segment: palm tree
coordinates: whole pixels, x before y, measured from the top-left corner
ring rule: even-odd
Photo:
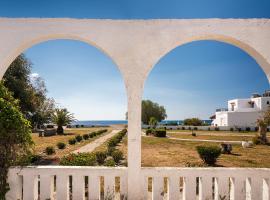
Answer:
[[[257,121],[257,125],[259,128],[258,133],[259,133],[258,135],[260,139],[260,141],[262,144],[266,144],[268,143],[267,136],[267,128],[270,124],[270,106],[263,114],[263,116],[259,119]]]
[[[151,128],[156,128],[158,122],[155,117],[151,117],[149,121],[149,124]]]
[[[57,126],[57,134],[63,134],[64,132],[63,126],[67,125],[74,121],[75,119],[73,114],[67,111],[67,109],[56,108],[54,113],[52,117],[52,122],[56,124],[57,124],[58,128]]]

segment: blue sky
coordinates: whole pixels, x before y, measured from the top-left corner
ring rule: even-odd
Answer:
[[[180,46],[161,59],[152,71],[145,85],[144,98],[153,100],[165,106],[168,114],[168,119],[181,119],[195,116],[206,119],[212,114],[217,107],[224,107],[228,99],[240,97],[249,97],[252,92],[262,92],[269,87],[268,81],[261,69],[251,57],[236,47],[219,42],[209,41],[199,41]],[[123,119],[127,108],[125,88],[119,72],[111,60],[98,50],[86,44],[76,41],[56,40],[39,44],[29,49],[25,52],[27,56],[33,63],[33,73],[37,73],[45,79],[49,91],[48,95],[55,98],[57,102],[74,113],[77,119],[89,120],[112,119]],[[225,0],[221,1],[213,0],[166,0],[162,1],[154,0],[130,0],[84,0],[67,0],[63,1],[57,0],[36,1],[30,0],[21,1],[5,0],[0,0],[0,17],[57,17],[90,18],[135,19],[170,18],[270,18],[270,1],[264,0]]]

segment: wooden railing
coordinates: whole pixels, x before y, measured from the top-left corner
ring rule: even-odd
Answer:
[[[150,199],[159,200],[163,199],[176,200],[266,200],[270,200],[270,189],[269,185],[270,173],[270,169],[246,168],[166,168],[141,168],[141,184],[141,193],[138,194],[138,199]],[[7,200],[46,200],[50,199],[65,200],[93,200],[104,199],[108,200],[113,199],[128,199],[127,188],[127,168],[91,167],[74,167],[52,166],[37,166],[39,167],[11,168],[9,174],[9,178],[10,190],[7,195]],[[132,178],[132,174],[130,174],[128,178]]]

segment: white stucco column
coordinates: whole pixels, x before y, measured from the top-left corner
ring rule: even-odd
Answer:
[[[133,84],[127,84],[128,94],[128,200],[139,200],[143,198],[141,190],[141,102],[142,90],[137,80],[137,83],[132,80]]]

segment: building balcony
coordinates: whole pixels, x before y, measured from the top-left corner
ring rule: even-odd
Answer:
[[[152,199],[156,200],[167,199],[173,200],[180,199],[190,200],[201,199],[199,200],[213,199],[218,200],[223,199],[242,200],[246,199],[255,200],[269,200],[270,196],[269,193],[270,189],[269,187],[270,169],[260,168],[173,168],[167,167],[159,168],[140,168],[140,178],[141,182],[137,184],[141,187],[136,199]],[[128,174],[128,168],[124,167],[111,168],[109,167],[88,167],[46,166],[36,166],[38,167],[10,168],[8,179],[10,186],[10,190],[6,196],[8,200],[37,200],[46,200],[50,199],[65,200],[71,199],[76,200],[118,199],[128,199],[128,191],[132,191],[134,187],[132,184],[128,190],[128,179],[132,179],[133,174]]]

